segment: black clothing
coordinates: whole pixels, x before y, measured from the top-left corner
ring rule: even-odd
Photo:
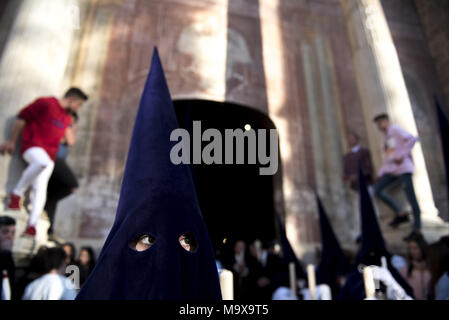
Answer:
[[[61,158],[56,158],[55,163],[54,169],[49,181],[47,191],[47,199],[45,207],[45,211],[46,211],[50,221],[50,227],[47,234],[53,234],[53,227],[56,209],[59,201],[73,193],[74,189],[78,188],[78,183],[76,178],[73,172],[68,165],[65,159]]]

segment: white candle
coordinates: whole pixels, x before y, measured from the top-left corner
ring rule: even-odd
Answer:
[[[388,270],[387,258],[384,256],[382,256],[381,259],[381,267],[387,270]],[[378,278],[379,277],[375,277],[375,287],[376,289],[380,289],[380,282]]]
[[[375,285],[372,267],[366,266],[363,270],[364,283],[365,289],[366,299],[375,298]]]
[[[2,283],[3,281],[2,288],[2,292],[0,292],[2,300],[11,300],[11,293],[10,284],[7,272],[6,270],[3,270],[2,275]]]
[[[225,269],[222,269],[219,277],[222,296],[223,300],[234,300],[233,276],[233,273],[230,271]]]
[[[382,256],[381,259],[381,264],[382,268],[388,269],[388,266],[386,257]]]
[[[307,267],[307,271],[309,288],[312,300],[316,300],[316,287],[315,270],[314,266],[311,264],[310,263]]]
[[[293,262],[289,263],[289,272],[290,284],[290,288],[292,296],[296,298],[297,297],[296,286],[296,271],[295,264],[296,263]]]

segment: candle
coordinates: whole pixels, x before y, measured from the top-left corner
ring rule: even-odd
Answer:
[[[2,292],[0,292],[2,300],[11,300],[11,293],[10,284],[7,272],[6,270],[3,270],[2,275],[2,283],[3,281],[2,288]]]
[[[220,273],[219,279],[220,283],[221,291],[223,300],[234,300],[233,276],[233,273],[230,271],[225,269],[222,269]]]
[[[307,267],[307,271],[309,288],[312,300],[316,300],[316,287],[315,270],[314,266],[311,264],[310,263]]]
[[[373,272],[372,268],[367,266],[368,267],[364,267],[363,271],[364,283],[365,289],[366,299],[370,299],[375,298],[375,286]]]
[[[381,259],[381,264],[382,268],[388,269],[388,266],[386,257],[382,256]]]
[[[292,296],[296,298],[297,297],[296,286],[296,273],[295,264],[294,262],[290,262],[289,265],[289,270],[290,284],[290,288]]]

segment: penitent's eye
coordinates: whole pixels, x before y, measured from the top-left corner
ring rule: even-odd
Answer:
[[[193,234],[194,233],[188,232],[179,237],[179,242],[184,249],[189,252],[194,252],[197,250],[198,246],[197,242]]]
[[[131,248],[139,252],[144,251],[148,249],[154,244],[155,240],[155,238],[149,235],[142,235],[132,240],[129,244],[130,248]]]

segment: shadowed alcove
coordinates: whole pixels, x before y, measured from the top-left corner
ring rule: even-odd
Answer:
[[[268,166],[260,163],[258,158],[255,164],[248,164],[248,146],[245,140],[245,164],[219,164],[191,164],[201,211],[215,250],[231,249],[236,240],[242,240],[249,242],[259,239],[265,242],[275,239],[277,232],[275,214],[279,214],[274,196],[280,171],[280,163],[278,158],[279,169],[275,175],[259,175],[259,168]],[[275,129],[274,125],[268,117],[260,112],[250,108],[230,103],[224,103],[202,100],[179,100],[174,102],[175,109],[180,127],[188,129],[191,134],[190,147],[192,151],[192,124],[186,125],[195,121],[201,121],[201,133],[210,128],[218,129],[222,135],[224,146],[225,129],[244,129],[250,125],[257,133],[257,129],[267,129],[267,143],[269,143],[269,129]],[[203,149],[209,142],[202,142]],[[223,163],[225,157],[223,148]],[[234,158],[236,148],[234,144]]]

